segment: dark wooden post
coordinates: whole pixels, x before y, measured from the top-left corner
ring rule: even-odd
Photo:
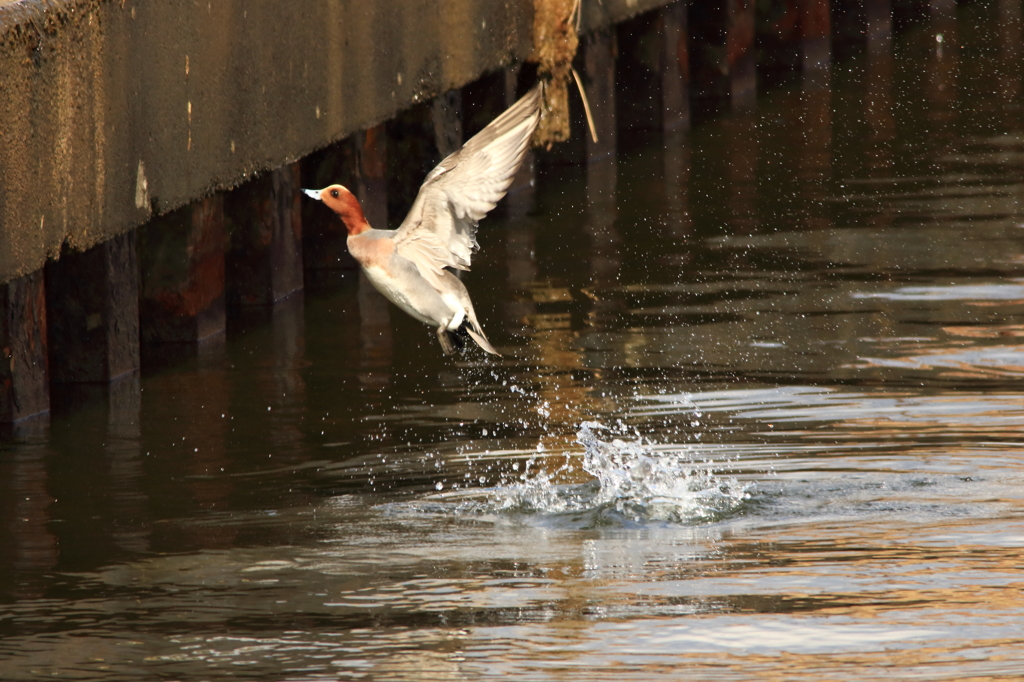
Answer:
[[[511,216],[521,216],[529,213],[535,208],[536,186],[536,156],[531,149],[526,155],[520,168],[512,182],[504,201],[507,208],[507,214]],[[507,108],[515,103],[519,94],[518,85],[520,69],[519,65],[504,70],[504,103]]]
[[[1022,39],[1022,13],[1021,0],[999,0],[999,38],[1002,63],[999,78],[1002,93],[1006,100],[1011,101],[1018,96],[1021,86],[1021,74],[1018,68],[1024,43]]]
[[[274,223],[273,245],[270,249],[270,275],[269,298],[275,302],[302,289],[304,284],[302,259],[301,164],[296,162],[277,169],[271,173],[271,177],[275,212],[277,219]]]
[[[726,130],[727,178],[730,188],[730,196],[727,210],[733,230],[740,234],[755,234],[760,226],[757,211],[757,178],[759,147],[756,113],[749,111],[731,116],[723,122]]]
[[[831,24],[829,0],[800,0],[800,32],[804,88],[827,87],[829,78],[831,57]]]
[[[951,0],[932,0],[931,25],[934,49],[930,52],[931,58],[925,62],[926,99],[929,109],[929,114],[926,125],[931,129],[928,133],[939,139],[948,138],[950,124],[956,119],[957,111],[956,107],[958,68],[960,56],[957,38],[955,14],[955,3]]]
[[[588,103],[597,135],[596,142],[587,129],[586,160],[590,163],[614,156],[616,151],[617,130],[615,96],[615,33],[610,31],[599,31],[583,38],[584,73],[583,75]]]
[[[538,273],[536,258],[536,220],[525,219],[514,223],[506,223],[504,231],[504,253],[501,260],[507,271],[506,281],[509,291],[529,291],[537,279]],[[503,299],[501,309],[506,332],[512,335],[522,334],[524,325],[532,315],[536,313],[537,307],[531,296],[510,296]]]
[[[104,383],[139,369],[139,274],[135,231],[131,231],[83,252],[65,250],[59,259],[46,265],[47,310],[49,337],[50,376],[52,383]]]
[[[661,10],[661,18],[663,45],[661,60],[662,126],[665,132],[688,129],[690,124],[689,88],[690,73],[689,68],[689,48],[686,3],[680,1]]]
[[[807,227],[818,230],[830,228],[831,224],[825,202],[832,171],[832,92],[826,87],[806,88],[800,95],[801,100],[797,157],[797,175],[801,191],[805,198]]]
[[[387,134],[385,125],[381,124],[357,134],[355,138],[357,146],[358,176],[356,193],[364,210],[364,214],[371,226],[380,229],[388,229],[387,160]]]
[[[591,255],[591,275],[593,284],[604,284],[614,279],[621,261],[620,239],[614,225],[617,212],[617,136],[615,68],[616,33],[599,31],[583,39],[584,77],[587,95],[598,138],[596,143],[589,131],[585,131],[587,167],[586,192],[587,207],[584,229],[592,240]]]
[[[265,174],[226,195],[224,200],[225,222],[230,235],[230,249],[226,255],[227,301],[232,305],[269,305],[303,288],[302,249],[302,219],[299,163],[293,163]]]
[[[141,437],[141,383],[139,373],[134,373],[112,383],[107,391],[107,426],[103,444],[109,469],[109,485],[104,488],[105,495],[109,501],[109,514],[118,521],[110,526],[111,538],[120,549],[130,552],[147,552],[150,548],[150,529],[146,488],[142,481],[144,470]]]
[[[3,506],[2,538],[0,544],[3,554],[6,598],[17,600],[45,599],[52,586],[51,582],[54,568],[62,557],[58,540],[59,529],[66,530],[66,524],[54,523],[54,468],[54,451],[48,445],[48,419],[27,419],[17,424],[0,425],[0,438],[10,435],[19,440],[40,444],[28,447],[21,446],[5,451],[0,459],[0,502]]]
[[[954,49],[954,45],[956,41],[956,0],[929,0],[929,6],[932,32],[936,40],[937,54],[941,55]]]
[[[893,0],[844,0],[832,4],[830,16],[833,52],[845,55],[864,47],[869,56],[875,53],[890,50],[893,25]]]
[[[359,285],[357,297],[360,315],[360,335],[362,348],[361,371],[359,375],[360,384],[383,390],[390,383],[394,344],[390,314],[390,304],[376,289],[368,279],[362,270],[359,274]]]
[[[929,0],[929,9],[930,13],[933,18],[950,18],[954,15],[956,7],[956,0]]]
[[[869,127],[869,132],[864,149],[870,177],[889,177],[892,172],[891,166],[893,161],[893,142],[896,132],[896,121],[893,111],[893,100],[892,87],[894,60],[891,50],[869,50],[865,78],[864,118]]]
[[[865,0],[865,38],[869,54],[881,51],[889,51],[892,33],[892,0]]]
[[[441,159],[460,149],[463,143],[462,110],[462,101],[461,90],[455,89],[437,96],[431,101],[431,118],[433,127],[435,143]]]
[[[744,110],[753,108],[756,103],[755,4],[755,0],[726,0],[726,54],[729,83],[730,101],[735,110]]]
[[[222,195],[217,194],[154,220],[141,228],[139,234],[139,257],[142,273],[140,299],[141,336],[144,343],[192,343],[225,331],[225,258],[226,240]]]
[[[691,151],[689,141],[685,132],[680,130],[668,133],[665,137],[662,166],[666,200],[669,211],[669,223],[666,227],[672,236],[679,237],[689,234],[692,230],[692,219],[690,211],[689,192],[691,169]]]
[[[47,321],[44,271],[41,270],[0,285],[0,423],[12,423],[49,410],[49,391],[47,345]]]

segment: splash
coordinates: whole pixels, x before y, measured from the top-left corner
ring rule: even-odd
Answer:
[[[644,524],[654,522],[689,524],[716,520],[734,513],[750,496],[750,485],[717,473],[706,463],[695,461],[690,451],[659,452],[643,444],[641,440],[628,441],[617,438],[606,441],[598,437],[598,433],[613,431],[598,422],[584,422],[577,434],[577,442],[583,446],[582,461],[575,457],[555,471],[541,470],[531,474],[530,467],[515,480],[486,490],[486,501],[468,501],[465,506],[476,511],[501,511],[544,516],[579,527]],[[580,467],[594,479],[580,484],[559,484],[575,465]]]

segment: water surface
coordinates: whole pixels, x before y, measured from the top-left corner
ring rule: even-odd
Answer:
[[[238,321],[226,338],[104,393],[68,397],[47,426],[28,426],[0,445],[0,678],[29,679],[465,680],[842,679],[1018,679],[1024,667],[1024,398],[1024,126],[1019,37],[990,6],[975,2],[938,41],[926,23],[895,39],[890,53],[838,62],[828,90],[781,89],[761,96],[756,113],[704,122],[684,136],[627,135],[615,165],[550,169],[540,177],[537,214],[486,220],[468,287],[501,360],[474,352],[442,358],[433,332],[395,311],[355,275],[336,289],[288,301],[263,320]]]

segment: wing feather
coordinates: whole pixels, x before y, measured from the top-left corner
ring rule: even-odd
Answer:
[[[541,89],[538,85],[471,139],[459,150],[446,158],[428,174],[409,213],[396,233],[395,248],[400,255],[414,262],[421,274],[433,285],[439,286],[442,272],[446,267],[468,271],[473,253],[479,246],[476,239],[477,224],[505,195],[528,150],[531,137],[539,119]]]

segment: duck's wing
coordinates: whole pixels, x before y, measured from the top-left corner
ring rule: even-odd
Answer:
[[[412,261],[423,276],[435,286],[439,286],[441,272],[447,267],[468,271],[472,256],[478,246],[475,236],[478,222],[504,197],[527,152],[532,135],[540,117],[541,85],[538,85],[466,143],[461,149],[446,158],[428,174],[409,213],[395,234],[395,249],[398,254]]]

